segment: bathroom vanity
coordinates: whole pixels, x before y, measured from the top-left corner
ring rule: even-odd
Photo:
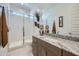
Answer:
[[[34,56],[75,56],[79,55],[79,42],[76,42],[64,39],[53,37],[45,35],[43,36],[39,36],[33,35],[32,38],[33,39],[32,44],[32,51]]]

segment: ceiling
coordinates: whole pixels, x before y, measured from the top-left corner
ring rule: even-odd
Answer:
[[[42,9],[52,6],[52,4],[50,3],[29,3],[27,4],[33,8],[37,8]],[[26,3],[25,5],[27,5]]]
[[[41,10],[49,8],[55,6],[53,5],[57,5],[54,3],[26,3],[22,4],[32,9],[40,9]]]
[[[29,9],[30,7],[30,10],[36,9],[43,10],[50,8],[51,8],[57,4],[55,3],[11,3],[10,5],[16,6],[20,7],[24,9]]]
[[[20,8],[26,10],[30,10],[30,11],[33,15],[35,12],[39,12],[42,13],[47,11],[45,10],[48,10],[52,8],[57,4],[55,3],[14,3],[12,4],[11,2],[10,6],[13,7],[13,6],[17,8],[18,6],[18,10]]]
[[[40,12],[41,13],[45,12],[56,5],[56,3],[23,3],[25,4],[21,4],[23,5],[29,8],[30,8],[31,13],[34,14],[36,12]]]

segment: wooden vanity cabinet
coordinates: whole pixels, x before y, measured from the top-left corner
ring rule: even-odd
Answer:
[[[53,45],[49,44],[49,43],[39,39],[38,42],[39,40],[39,49],[41,49],[39,53],[44,56],[61,56],[61,49]]]
[[[32,51],[34,56],[60,56],[61,54],[61,49],[60,49],[57,47],[46,42],[35,37],[33,37],[32,47]]]
[[[31,39],[33,39],[32,44],[32,52],[34,56],[38,56],[38,39],[34,37]]]
[[[63,51],[63,56],[76,56],[76,55],[68,51],[64,50]]]
[[[59,48],[49,43],[37,38],[33,36],[32,39],[33,37],[32,46],[32,51],[34,56],[76,56],[76,55],[72,53],[65,50]]]
[[[38,55],[41,56],[46,56],[46,48],[45,47],[40,45],[38,51]]]
[[[39,56],[46,56],[46,43],[43,41],[39,39],[38,40],[39,42],[38,53]]]
[[[61,49],[57,47],[52,45],[52,47],[49,46],[49,48],[47,48],[47,56],[61,56]]]

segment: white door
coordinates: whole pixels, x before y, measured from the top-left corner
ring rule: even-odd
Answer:
[[[9,48],[11,48],[23,45],[23,16],[21,16],[15,13],[14,15],[12,12],[9,12]]]

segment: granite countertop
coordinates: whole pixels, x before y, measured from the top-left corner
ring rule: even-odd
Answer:
[[[60,38],[48,36],[48,35],[41,36],[39,35],[32,35],[38,38],[51,44],[54,45],[59,48],[63,49],[72,53],[76,55],[79,55],[79,42],[68,40]]]

